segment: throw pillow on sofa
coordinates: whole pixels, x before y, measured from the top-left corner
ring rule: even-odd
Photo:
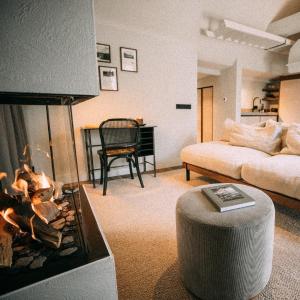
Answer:
[[[229,142],[230,136],[231,131],[234,125],[237,124],[241,124],[237,122],[232,120],[232,119],[227,118],[224,123],[224,131],[222,136],[221,139],[223,141]],[[257,127],[264,127],[266,126],[266,122],[261,122],[256,124],[250,125],[248,126]]]
[[[280,153],[285,154],[287,154],[300,155],[300,124],[295,124],[292,124],[288,129],[286,136],[286,146],[282,149]]]
[[[256,149],[272,155],[278,153],[280,150],[282,129],[280,125],[275,124],[271,126],[265,127],[254,127],[250,125],[235,123],[232,127],[230,134],[229,144],[236,146],[241,146]]]
[[[266,121],[266,126],[273,126],[271,125],[277,124],[281,126],[282,128],[282,134],[281,141],[282,139],[281,148],[283,148],[287,146],[286,140],[287,136],[287,134],[288,130],[291,125],[290,123],[278,122],[275,121],[271,119],[270,119]]]

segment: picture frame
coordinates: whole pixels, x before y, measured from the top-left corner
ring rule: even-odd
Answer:
[[[97,55],[97,61],[100,62],[111,63],[111,52],[110,45],[101,43],[96,43]]]
[[[100,90],[107,91],[118,91],[118,81],[117,68],[115,67],[102,66],[98,66],[99,76]]]
[[[138,72],[137,53],[137,49],[122,47],[120,47],[120,59],[121,69],[122,71],[131,72]]]

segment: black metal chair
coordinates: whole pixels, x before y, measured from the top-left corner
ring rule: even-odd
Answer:
[[[109,119],[101,123],[99,127],[99,132],[101,141],[102,149],[97,152],[99,156],[100,160],[101,168],[101,173],[100,184],[103,184],[103,195],[106,195],[107,188],[108,174],[110,170],[112,164],[116,159],[121,158],[125,158],[129,165],[131,179],[134,179],[132,164],[136,169],[139,180],[142,188],[144,187],[139,167],[138,157],[139,137],[139,125],[136,121],[132,119],[117,118],[115,119]],[[108,160],[109,158],[113,158],[109,161]]]

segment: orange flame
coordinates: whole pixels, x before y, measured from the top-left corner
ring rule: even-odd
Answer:
[[[39,176],[38,184],[39,188],[39,189],[48,188],[50,187],[50,183],[49,183],[48,179],[44,173],[43,171],[41,174],[42,175],[36,175]]]
[[[30,197],[29,196],[28,189],[28,185],[27,181],[26,181],[22,179],[18,179],[17,181],[15,180],[12,185],[12,187],[15,191],[22,192],[23,192],[26,198]]]
[[[0,213],[5,220],[12,225],[20,230],[21,234],[22,232],[22,231],[19,226],[9,215],[15,212],[14,211],[12,208],[7,208],[7,209],[0,212]]]
[[[33,220],[35,216],[34,214],[30,219],[31,234],[31,237],[35,240],[40,241],[35,235],[33,223]]]
[[[3,178],[7,177],[7,173],[4,172],[0,172],[0,182]]]

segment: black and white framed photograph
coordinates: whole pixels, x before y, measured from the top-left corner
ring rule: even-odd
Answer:
[[[99,72],[100,90],[111,91],[118,91],[118,84],[117,69],[116,67],[112,67],[100,66],[98,68]]]
[[[120,52],[121,66],[121,70],[124,71],[132,72],[136,72],[138,71],[137,58],[137,50],[135,49],[130,48],[120,47]]]
[[[110,45],[99,43],[96,44],[97,52],[97,61],[100,62],[111,63],[111,56]]]

